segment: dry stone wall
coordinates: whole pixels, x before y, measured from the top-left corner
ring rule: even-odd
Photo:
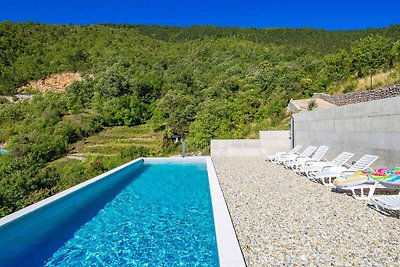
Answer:
[[[396,85],[390,86],[389,87],[371,90],[356,92],[349,93],[345,94],[332,95],[321,93],[316,93],[312,96],[315,98],[319,98],[329,102],[338,106],[342,106],[344,105],[364,102],[381,99],[389,98],[393,97],[400,96],[400,84]]]

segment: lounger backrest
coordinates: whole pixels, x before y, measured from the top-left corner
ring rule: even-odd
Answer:
[[[302,147],[302,145],[296,145],[293,149],[289,151],[289,154],[294,154],[298,152]]]
[[[346,163],[354,154],[352,153],[347,152],[343,152],[340,154],[332,161],[333,165],[339,167]]]
[[[329,148],[330,147],[324,146],[320,146],[315,152],[311,158],[314,160],[319,161],[322,159],[322,158],[326,153]]]
[[[372,163],[378,159],[378,156],[372,155],[365,155],[361,158],[350,167],[350,170],[363,170],[369,167]]]
[[[300,155],[306,157],[310,157],[314,152],[314,151],[318,148],[314,146],[310,146],[306,148]]]

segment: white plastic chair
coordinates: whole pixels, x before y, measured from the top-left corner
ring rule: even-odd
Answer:
[[[308,163],[317,162],[321,161],[324,155],[325,155],[329,148],[328,146],[320,146],[311,157],[305,157],[301,156],[297,157],[295,161],[291,162],[286,162],[285,165],[288,168],[290,168],[295,171],[304,165]]]
[[[330,162],[325,162],[321,161],[317,162],[306,162],[304,166],[300,167],[296,172],[301,173],[305,175],[309,178],[310,178],[310,174],[315,173],[320,171],[325,167],[340,167],[348,161],[354,154],[352,153],[347,152],[343,152],[340,154]]]
[[[309,146],[299,155],[292,154],[290,155],[283,156],[279,159],[277,160],[278,164],[285,164],[285,163],[294,161],[299,157],[304,157],[308,158],[309,157],[314,153],[317,148],[318,147],[313,146]]]
[[[273,162],[277,161],[279,159],[283,156],[286,155],[290,155],[297,154],[298,152],[302,147],[302,145],[296,145],[295,147],[288,152],[279,152],[274,155],[268,155],[266,158],[266,160]]]
[[[378,159],[378,156],[372,155],[365,155],[353,164],[350,168],[340,167],[324,167],[320,172],[314,173],[310,175],[311,179],[317,181],[321,182],[324,186],[334,186],[333,180],[339,177],[346,177],[356,172],[354,171],[367,169],[370,165]]]

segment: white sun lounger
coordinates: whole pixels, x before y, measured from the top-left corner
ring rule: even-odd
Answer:
[[[371,199],[374,194],[375,190],[380,188],[381,189],[388,189],[378,182],[367,182],[362,184],[349,186],[341,186],[335,185],[336,188],[341,191],[351,191],[354,198],[358,200],[367,200]]]
[[[318,147],[313,146],[309,146],[299,155],[291,154],[293,155],[288,155],[284,156],[277,160],[278,164],[285,164],[285,163],[294,161],[299,157],[304,157],[308,158],[309,157],[314,153],[317,148]]]
[[[297,157],[295,161],[291,162],[286,162],[285,165],[288,168],[290,168],[295,171],[307,163],[316,162],[322,161],[321,160],[328,150],[330,148],[327,146],[320,146],[311,157],[305,157],[301,156]]]
[[[282,156],[287,155],[297,154],[298,152],[302,147],[302,145],[296,145],[293,149],[288,152],[279,152],[274,155],[270,155],[266,157],[266,160],[273,162],[274,162],[281,158]]]
[[[296,172],[305,174],[308,178],[310,178],[310,174],[315,173],[320,171],[325,167],[331,167],[335,166],[336,167],[340,167],[348,161],[354,154],[352,153],[347,152],[343,152],[336,157],[336,158],[329,162],[325,162],[321,161],[317,162],[306,162],[304,166],[300,167]]]
[[[355,185],[345,186],[341,186],[335,185],[337,189],[347,191],[351,191],[354,198],[358,200],[370,200],[374,195],[376,189],[396,190],[400,190],[400,184],[388,182],[380,181],[367,181],[364,183]]]
[[[352,174],[358,170],[363,170],[369,167],[372,163],[378,159],[378,156],[372,155],[365,155],[356,162],[348,169],[344,167],[324,167],[320,172],[314,173],[310,175],[311,179],[317,181],[321,182],[324,186],[334,186],[333,180],[339,177],[346,177]]]
[[[375,196],[371,198],[371,201],[375,206],[378,210],[395,210],[400,211],[400,194],[396,195],[389,195]]]

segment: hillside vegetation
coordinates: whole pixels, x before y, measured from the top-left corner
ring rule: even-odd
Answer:
[[[108,26],[119,28],[133,28],[138,30],[141,34],[146,35],[159,40],[171,42],[178,42],[180,43],[200,39],[207,37],[220,38],[233,38],[240,39],[262,44],[269,45],[288,46],[309,49],[321,54],[336,53],[343,49],[349,50],[354,42],[372,35],[379,35],[394,40],[398,40],[400,35],[400,25],[395,25],[385,28],[372,28],[365,30],[337,31],[332,31],[304,28],[300,29],[286,28],[275,28],[269,29],[249,28],[227,27],[223,28],[211,26],[173,27],[166,26],[132,25],[110,25]]]
[[[81,26],[2,22],[0,26],[0,94],[10,96],[29,81],[41,79],[57,73],[79,72],[83,79],[73,83],[63,92],[49,92],[37,95],[31,100],[14,103],[0,102],[0,140],[11,153],[0,157],[0,217],[136,157],[148,155],[167,155],[174,150],[177,139],[186,138],[190,149],[204,149],[212,138],[234,138],[255,137],[258,129],[282,129],[287,127],[285,108],[290,98],[306,98],[317,92],[329,92],[342,91],[341,87],[354,80],[380,72],[398,71],[400,64],[400,26],[362,31],[329,31],[306,29],[256,29],[222,28],[208,26],[187,28],[129,25],[95,25]],[[160,140],[150,147],[145,141],[127,145],[109,142],[108,146],[99,143],[91,144],[92,138],[115,127],[139,127],[146,128]],[[88,158],[72,166],[65,156],[73,150]],[[106,150],[113,156],[103,155]],[[351,91],[356,87],[346,86]]]

